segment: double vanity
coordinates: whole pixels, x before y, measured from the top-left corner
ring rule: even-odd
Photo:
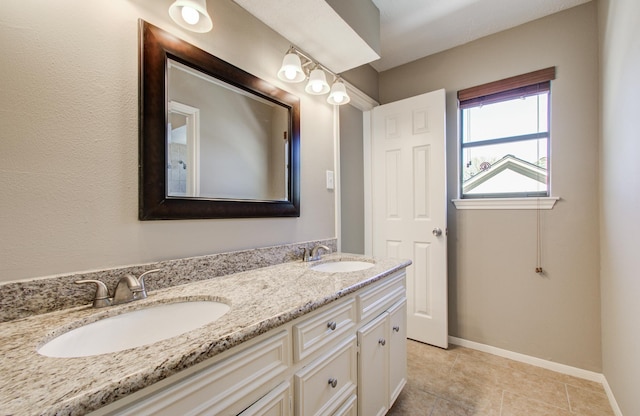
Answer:
[[[41,414],[109,414],[334,415],[364,415],[385,414],[405,384],[406,370],[406,300],[405,269],[411,262],[394,259],[379,259],[335,253],[313,262],[293,261],[152,291],[146,299],[96,309],[89,305],[32,316],[0,324],[0,363],[3,375],[0,385],[0,413],[18,415]]]

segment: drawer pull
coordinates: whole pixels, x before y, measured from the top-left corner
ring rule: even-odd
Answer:
[[[400,327],[396,325],[397,326],[393,326],[393,331],[395,332],[399,332],[400,328]]]
[[[381,346],[385,346],[386,342],[387,341],[383,338],[380,338],[379,341],[378,341]]]
[[[333,388],[337,388],[336,387],[338,383],[337,379],[333,378],[331,378],[328,380],[328,384]]]
[[[337,326],[336,322],[332,321],[330,322],[328,322],[327,325],[328,328],[333,331],[337,328]]]

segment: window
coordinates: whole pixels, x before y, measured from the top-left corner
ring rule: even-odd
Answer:
[[[462,198],[544,197],[549,196],[549,149],[550,139],[549,124],[550,81],[555,78],[555,67],[459,91],[458,96],[460,112],[461,163],[460,194]]]

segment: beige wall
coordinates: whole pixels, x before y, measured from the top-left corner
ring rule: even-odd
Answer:
[[[363,147],[363,112],[350,105],[340,106],[340,161],[341,227],[340,233],[341,243],[341,251],[351,253],[364,254],[364,170]]]
[[[553,210],[541,213],[542,259],[545,276],[536,275],[536,211],[476,210],[459,211],[449,204],[449,318],[451,335],[473,341],[593,371],[601,371],[599,270],[598,189],[598,69],[596,4],[589,3],[384,72],[380,74],[380,101],[385,103],[441,88],[447,91],[447,130],[448,198],[457,197],[457,127],[456,90],[552,66],[557,67],[557,79],[552,83],[551,170],[553,195],[563,198]]]
[[[0,281],[12,280],[285,243],[335,237],[333,195],[324,188],[325,171],[333,169],[332,109],[323,97],[316,98],[303,93],[303,85],[281,84],[275,76],[288,42],[229,0],[209,0],[208,4],[214,23],[212,33],[195,34],[180,29],[170,21],[167,11],[173,0],[63,0],[52,2],[33,0],[5,0],[0,3],[0,48],[3,52],[0,112],[2,135],[0,142]],[[249,72],[301,97],[301,218],[138,222],[138,18],[142,18]]]
[[[363,92],[375,101],[379,101],[379,74],[374,68],[367,64],[342,73],[341,76],[347,81]]]
[[[640,379],[640,252],[638,240],[640,233],[640,165],[637,161],[640,151],[640,138],[638,127],[640,87],[640,3],[636,0],[600,0],[599,11],[601,50],[602,121],[601,154],[601,214],[600,218],[601,250],[602,324],[603,372],[624,415],[640,415],[640,400],[637,395]]]

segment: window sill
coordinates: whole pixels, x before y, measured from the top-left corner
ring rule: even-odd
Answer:
[[[526,198],[488,198],[466,199],[456,199],[452,200],[457,210],[477,210],[481,209],[488,210],[496,210],[500,209],[509,210],[527,210],[538,209],[549,210],[553,208],[555,204],[560,198],[558,197],[530,197]]]

